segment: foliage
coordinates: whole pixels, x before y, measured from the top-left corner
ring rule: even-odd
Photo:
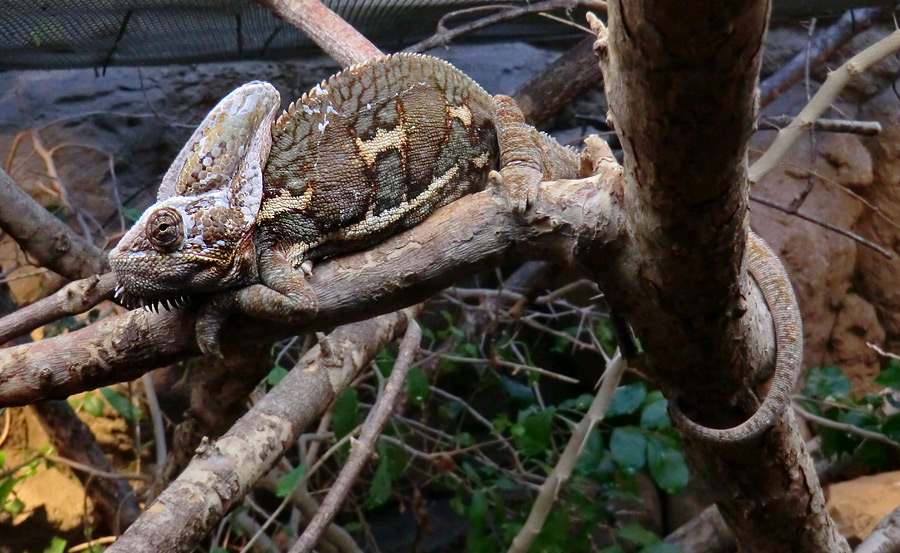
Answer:
[[[900,375],[900,362],[892,358],[874,382],[890,389],[890,394],[870,394],[857,398],[850,395],[850,382],[838,367],[832,365],[810,369],[806,377],[800,404],[809,413],[837,423],[833,425],[820,424],[818,430],[822,443],[822,449],[825,454],[834,457],[843,454],[851,455],[871,469],[882,469],[898,463],[898,446],[887,443],[887,441],[900,442]],[[858,429],[885,437],[886,441],[880,441],[853,430]]]

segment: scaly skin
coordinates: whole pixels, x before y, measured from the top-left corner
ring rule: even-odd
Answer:
[[[426,56],[399,54],[368,61],[335,75],[293,104],[268,131],[281,98],[268,83],[249,83],[229,94],[203,121],[164,178],[156,204],[150,207],[110,254],[110,261],[119,281],[118,295],[130,305],[178,304],[186,297],[214,293],[198,317],[197,334],[202,351],[217,354],[219,332],[229,312],[240,311],[257,317],[297,324],[310,320],[317,312],[317,299],[305,280],[312,261],[367,247],[416,224],[441,207],[466,194],[483,190],[499,156],[494,119],[502,121],[509,111],[494,115],[490,96],[473,81],[446,62]],[[539,144],[547,160],[548,176],[574,177],[576,155],[516,120],[508,126]],[[512,203],[524,208],[540,181],[540,177],[525,186],[509,186]],[[556,167],[569,162],[571,170]]]
[[[740,425],[726,429],[715,429],[702,426],[688,419],[678,407],[677,400],[670,401],[670,411],[674,424],[692,438],[712,442],[730,444],[744,444],[758,437],[778,419],[789,404],[791,395],[798,380],[802,367],[803,338],[802,323],[796,299],[785,269],[776,255],[758,235],[750,230],[747,245],[747,265],[748,271],[762,293],[773,319],[776,343],[776,355],[775,368],[768,393],[760,406],[752,416]]]

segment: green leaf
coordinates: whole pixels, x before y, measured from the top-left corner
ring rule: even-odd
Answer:
[[[862,428],[873,429],[877,428],[878,422],[874,414],[873,413],[857,410],[848,410],[841,413],[841,415],[836,420]],[[831,411],[827,414],[830,415]]]
[[[619,538],[636,544],[644,547],[658,543],[661,541],[657,535],[644,528],[638,524],[629,524],[619,529],[617,532]]]
[[[306,467],[305,463],[302,463],[282,476],[277,482],[275,490],[275,495],[279,498],[285,498],[294,490],[304,477],[306,471]]]
[[[581,452],[577,461],[576,470],[581,474],[593,474],[600,465],[604,456],[603,439],[602,433],[598,429],[594,429],[587,437],[582,446]]]
[[[375,359],[375,365],[384,378],[389,376],[395,363],[396,359],[394,352],[386,348],[381,350],[380,350]]]
[[[289,372],[286,368],[279,365],[275,365],[268,374],[266,379],[267,383],[270,387],[276,386]]]
[[[407,374],[406,382],[407,394],[410,399],[415,405],[420,406],[424,404],[430,393],[430,384],[428,378],[422,370],[417,367],[412,367]]]
[[[356,388],[348,388],[336,399],[332,412],[332,426],[336,439],[340,440],[354,430],[360,424],[358,412],[359,408],[358,394]]]
[[[852,454],[861,440],[845,431],[821,426],[818,429],[818,434],[821,439],[822,449],[823,453],[827,456],[832,457],[843,453]]]
[[[640,553],[683,553],[681,549],[675,545],[663,542],[658,542],[647,547],[641,550]]]
[[[22,478],[15,478],[10,476],[0,480],[0,507],[6,506],[7,498],[12,491],[15,484],[22,480]]]
[[[379,464],[371,483],[369,489],[367,500],[367,508],[371,510],[383,505],[390,497],[392,486],[392,478],[391,478],[387,458],[382,456],[379,460]]]
[[[53,536],[49,546],[45,548],[43,553],[63,553],[67,544],[67,540],[62,539],[57,536]]]
[[[896,389],[900,389],[900,362],[899,360],[891,358],[888,364],[874,380],[874,383],[880,385]]]
[[[864,465],[871,469],[880,469],[885,467],[888,463],[891,456],[891,451],[885,443],[867,439],[861,443],[857,451],[857,456]]]
[[[469,525],[466,545],[468,553],[491,553],[497,549],[491,542],[486,532],[489,510],[487,498],[482,490],[477,490],[473,493],[472,498],[467,510]]]
[[[813,368],[808,372],[804,388],[804,394],[811,397],[819,399],[834,398],[843,398],[847,397],[850,391],[850,383],[846,376],[842,373],[838,367],[830,365],[820,368]]]
[[[883,419],[881,426],[881,432],[894,441],[900,442],[900,414],[895,414]],[[1,463],[0,467],[2,467]]]
[[[3,506],[4,510],[5,510],[14,516],[17,515],[23,511],[26,505],[18,498],[14,498]]]
[[[123,215],[128,221],[132,223],[137,221],[140,217],[144,211],[137,208],[129,206],[121,206],[121,211]]]
[[[133,404],[130,399],[121,394],[112,388],[108,387],[104,387],[99,390],[109,404],[130,423],[135,423],[142,419],[143,414],[142,411],[138,406]]]
[[[644,383],[640,382],[634,384],[618,387],[612,401],[606,414],[607,418],[631,414],[635,412],[641,405],[647,393]]]
[[[104,401],[92,392],[87,392],[84,397],[82,404],[87,413],[95,417],[99,417],[103,414],[104,406]]]
[[[538,454],[549,448],[552,429],[552,423],[555,411],[552,407],[548,409],[527,415],[524,419],[512,426],[512,432],[516,447],[524,456],[530,457]]]
[[[610,451],[613,457],[627,473],[632,474],[646,465],[646,457],[647,441],[645,435],[640,429],[630,426],[614,428],[610,437]]]
[[[689,472],[681,452],[671,446],[665,441],[651,435],[648,439],[647,448],[647,458],[650,474],[656,484],[670,494],[680,492],[686,487],[689,477]]]
[[[520,405],[532,405],[535,401],[535,397],[532,389],[518,380],[502,375],[499,380],[500,385],[503,389],[513,401]]]
[[[581,412],[586,412],[593,400],[593,396],[590,394],[583,394],[573,398],[567,399],[559,403],[559,409],[569,409]]]
[[[574,537],[570,531],[571,514],[568,506],[551,510],[538,536],[535,540],[532,549],[535,551],[545,552],[572,551],[584,550],[576,546],[572,541]]]
[[[645,405],[641,411],[640,427],[649,430],[662,429],[671,427],[671,423],[668,416],[667,407],[667,399],[661,398],[656,401]]]
[[[597,552],[598,553],[625,553],[621,546],[620,546],[616,544],[602,549]]]
[[[380,459],[385,460],[387,466],[388,474],[393,478],[398,478],[403,475],[408,465],[408,454],[406,450],[399,446],[385,440],[380,440],[377,444],[377,449]]]

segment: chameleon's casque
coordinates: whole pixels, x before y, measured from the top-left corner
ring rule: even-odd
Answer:
[[[446,62],[425,56],[399,54],[363,63],[331,77],[296,102],[272,124],[280,99],[276,90],[267,83],[251,82],[232,92],[214,108],[191,137],[163,179],[157,199],[109,255],[119,283],[118,296],[129,305],[179,304],[183,297],[261,283],[295,308],[315,310],[315,299],[304,280],[301,268],[306,261],[364,248],[417,223],[442,206],[466,194],[484,188],[489,171],[497,166],[498,145],[490,114],[490,96],[473,81]]]

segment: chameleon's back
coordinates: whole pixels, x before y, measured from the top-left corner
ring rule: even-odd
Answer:
[[[484,189],[489,171],[497,166],[496,132],[490,119],[490,97],[480,86],[449,64],[433,57],[399,54],[355,66],[336,75],[290,106],[273,127],[273,143],[264,174],[263,200],[256,222],[256,248],[278,248],[295,263],[367,247],[401,230],[413,226],[440,207],[468,193]]]

